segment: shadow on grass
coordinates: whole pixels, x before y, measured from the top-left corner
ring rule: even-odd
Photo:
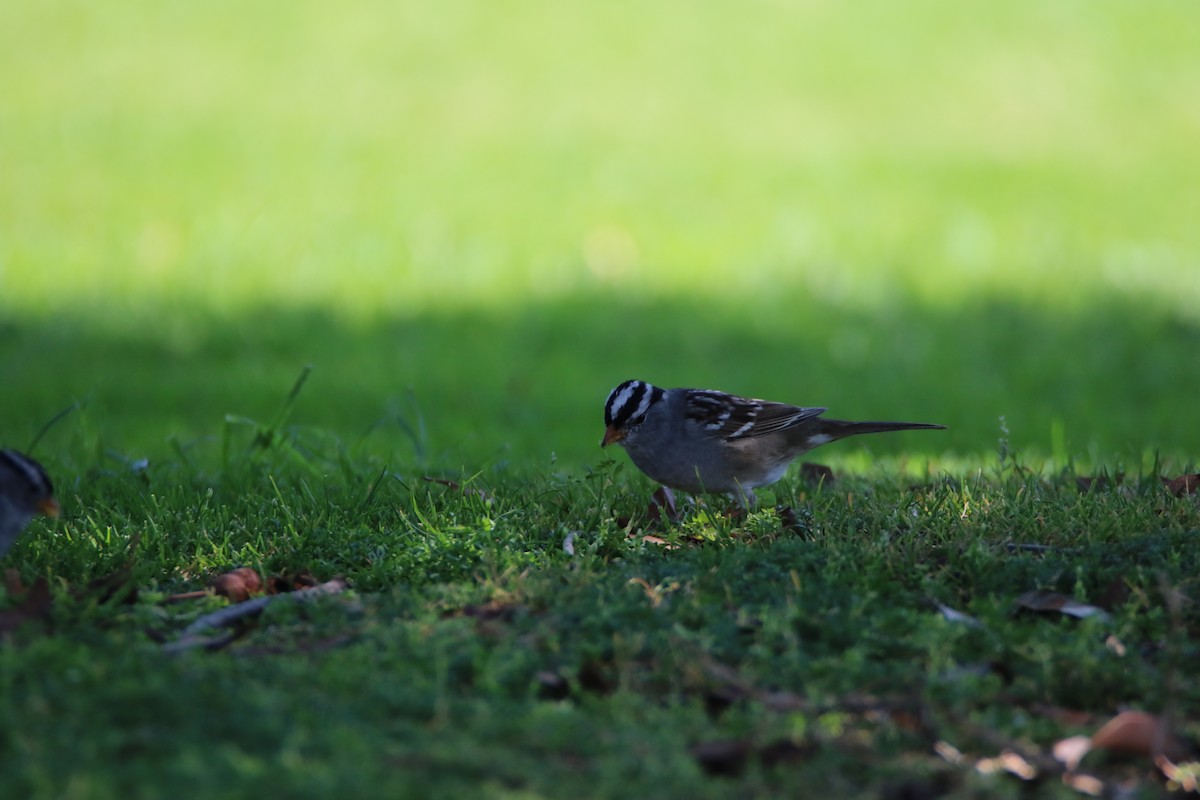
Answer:
[[[88,407],[51,431],[41,449],[102,444],[124,451],[159,455],[171,435],[186,441],[219,435],[227,412],[269,421],[305,363],[315,367],[291,421],[330,430],[350,443],[367,436],[370,449],[411,454],[414,444],[397,419],[415,427],[421,417],[430,460],[471,470],[503,461],[576,464],[597,461],[602,400],[613,384],[633,376],[668,385],[694,384],[829,408],[831,416],[940,422],[951,426],[945,433],[897,435],[870,439],[871,452],[953,453],[988,456],[995,450],[1003,414],[1016,451],[1137,459],[1148,449],[1185,457],[1200,450],[1200,430],[1192,422],[1200,375],[1194,368],[1200,326],[1121,298],[1075,313],[1047,313],[1017,303],[992,301],[946,310],[905,302],[870,311],[783,302],[630,301],[616,296],[572,297],[501,310],[435,311],[403,317],[356,320],[318,309],[257,308],[251,315],[222,317],[193,312],[148,317],[145,325],[104,323],[82,317],[0,322],[0,370],[4,383],[0,436],[5,444],[23,447],[46,420],[78,398]]]

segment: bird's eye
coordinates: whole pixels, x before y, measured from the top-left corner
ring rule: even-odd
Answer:
[[[639,414],[630,419],[629,424],[634,426],[639,425],[645,421],[645,413]]]

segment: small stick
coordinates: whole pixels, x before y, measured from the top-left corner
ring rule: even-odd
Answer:
[[[270,603],[284,599],[292,599],[296,601],[306,601],[343,592],[349,587],[345,579],[335,579],[324,583],[292,592],[266,596],[246,601],[220,609],[197,619],[184,629],[179,639],[163,646],[165,651],[174,652],[210,644],[210,640],[198,637],[200,634],[209,630],[228,626],[242,619],[260,614]]]

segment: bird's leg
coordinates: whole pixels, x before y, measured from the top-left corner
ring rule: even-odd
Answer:
[[[757,498],[753,489],[747,489],[739,485],[737,491],[730,493],[731,498],[735,501],[740,508],[747,513],[755,509]]]
[[[739,486],[737,491],[728,493],[730,498],[733,503],[728,513],[729,517],[738,519],[746,517],[756,507],[757,499],[753,490],[748,490]]]
[[[674,495],[671,489],[665,485],[660,487],[651,497],[650,505],[652,510],[657,509],[665,512],[669,519],[676,522],[679,518],[678,509]]]

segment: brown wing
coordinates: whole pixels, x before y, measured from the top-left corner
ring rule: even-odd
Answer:
[[[698,390],[691,393],[688,398],[686,413],[688,418],[694,420],[711,436],[734,439],[765,435],[781,431],[818,416],[824,412],[826,408],[814,407],[806,408],[713,392]]]

